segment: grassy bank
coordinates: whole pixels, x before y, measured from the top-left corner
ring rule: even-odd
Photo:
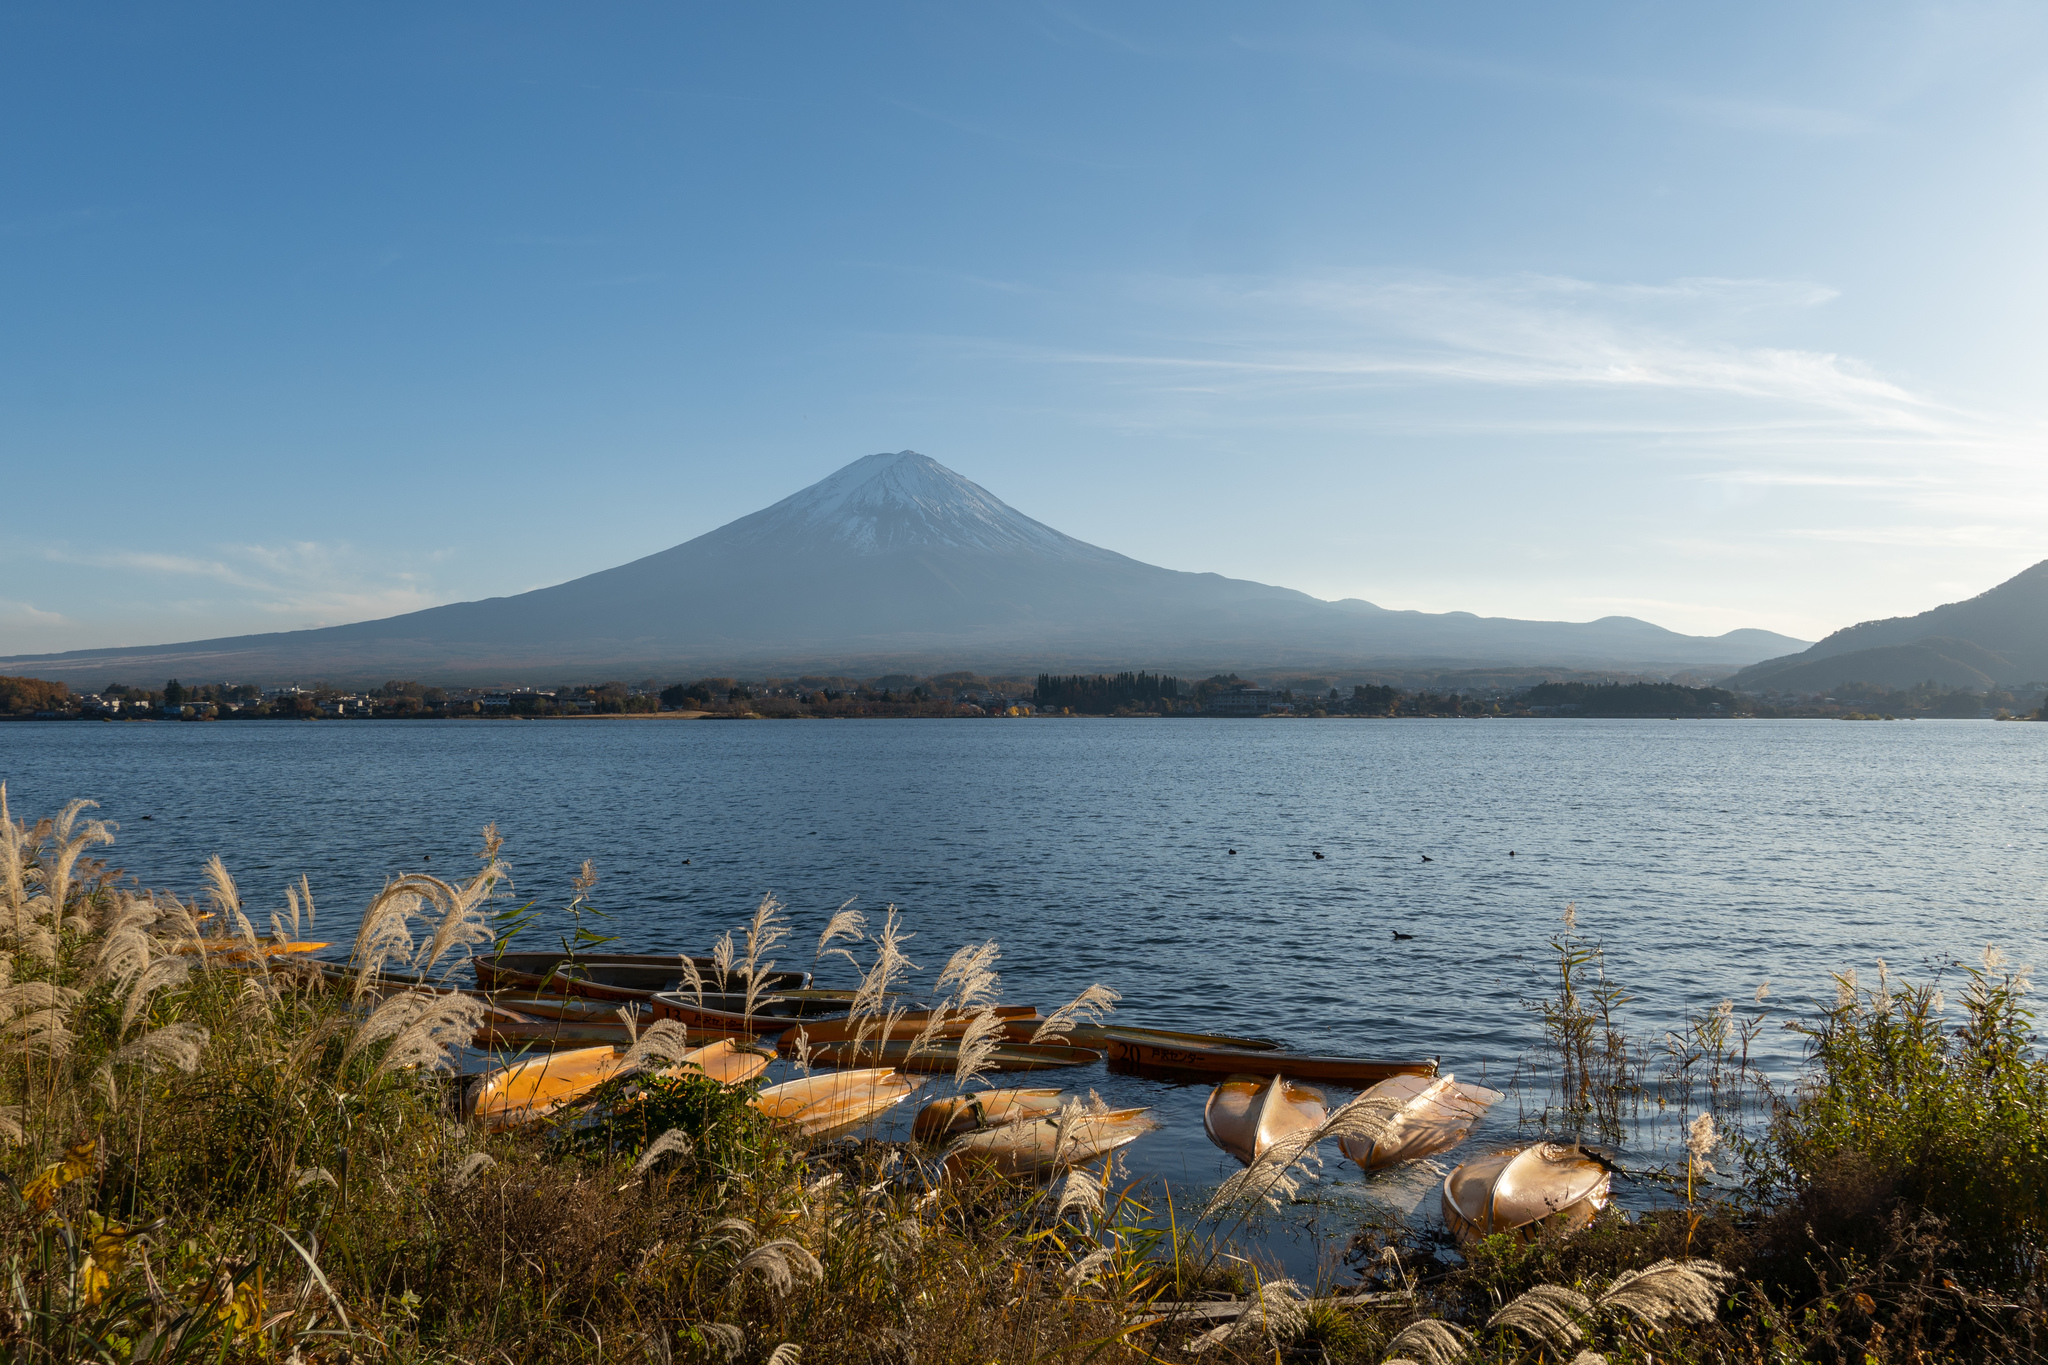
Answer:
[[[11,1360],[324,1360],[875,1362],[1558,1359],[1895,1361],[2039,1358],[2041,1253],[2048,1217],[2048,1079],[2033,1053],[2024,977],[1988,956],[1946,1000],[1931,986],[1844,981],[1839,1004],[1804,1024],[1814,1071],[1796,1095],[1773,1095],[1740,1077],[1739,1031],[1693,1057],[1702,1091],[1733,1087],[1759,1120],[1733,1143],[1694,1128],[1677,1208],[1632,1220],[1611,1208],[1586,1232],[1526,1244],[1504,1236],[1466,1249],[1405,1224],[1359,1225],[1342,1286],[1285,1284],[1258,1251],[1263,1195],[1283,1200],[1301,1165],[1264,1161],[1205,1208],[1180,1207],[1102,1167],[1041,1187],[942,1172],[937,1152],[867,1140],[808,1145],[748,1106],[749,1087],[629,1075],[577,1113],[495,1134],[463,1120],[453,1052],[475,1029],[475,1004],[460,997],[357,996],[267,963],[260,939],[305,937],[317,912],[304,881],[257,911],[217,861],[202,905],[139,890],[105,859],[113,833],[78,806],[35,825],[6,818],[1,836],[0,1167],[0,1332]],[[1641,1101],[1645,1066],[1597,972],[1597,948],[1563,939],[1564,978],[1546,1008],[1554,1105],[1531,1123],[1593,1138]],[[363,918],[357,957],[441,974],[488,941],[509,877],[489,839],[475,876],[452,884],[414,875],[391,884]],[[837,920],[878,998],[902,971],[900,940]],[[994,998],[993,945],[970,946],[950,964],[953,999],[968,1007]],[[770,912],[729,950],[759,960],[782,933]],[[1375,1122],[1370,1104],[1339,1109],[1335,1128]],[[650,1069],[667,1057],[651,1030],[635,1050]]]

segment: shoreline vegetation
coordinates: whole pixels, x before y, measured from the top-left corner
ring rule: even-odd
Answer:
[[[1754,695],[1687,681],[1596,677],[1562,678],[1477,671],[1404,683],[1377,681],[1340,683],[1328,676],[1283,675],[1261,682],[1221,673],[1195,682],[1144,672],[994,678],[977,674],[770,677],[757,681],[720,677],[663,685],[657,680],[564,685],[553,688],[453,689],[397,679],[359,692],[323,683],[266,690],[253,684],[185,684],[173,678],[156,690],[111,682],[98,693],[73,694],[64,682],[0,676],[0,721],[550,719],[615,716],[681,719],[880,719],[1099,717],[1314,719],[1481,719],[1540,718],[1744,719],[1808,718],[1884,721],[1926,719],[2048,720],[2048,685],[1979,692],[1927,683],[1906,690],[1852,683],[1812,696]]]
[[[389,881],[362,914],[346,983],[294,968],[277,951],[316,929],[313,887],[304,877],[258,903],[214,857],[203,904],[140,888],[103,855],[116,833],[77,801],[50,819],[15,820],[0,789],[0,1292],[0,1341],[22,1362],[715,1362],[719,1365],[981,1365],[985,1362],[1484,1362],[1495,1365],[1814,1361],[1830,1365],[2039,1360],[2048,1341],[2048,1065],[2037,1056],[2026,974],[1994,950],[1946,981],[1838,975],[1834,1002],[1803,1019],[1726,1001],[1645,1042],[1600,948],[1566,910],[1548,995],[1531,1003],[1545,1042],[1520,1075],[1522,1141],[1567,1143],[1643,1195],[1634,1214],[1610,1203],[1579,1231],[1527,1229],[1460,1241],[1439,1222],[1355,1211],[1310,1284],[1285,1279],[1260,1234],[1312,1190],[1319,1139],[1374,1132],[1370,1096],[1340,1106],[1299,1142],[1278,1144],[1203,1199],[1130,1178],[1111,1160],[1048,1169],[1045,1180],[1007,1179],[944,1159],[948,1150],[863,1135],[811,1141],[752,1106],[757,1086],[662,1072],[689,1040],[648,1027],[589,1099],[497,1133],[464,1116],[478,1000],[389,984],[388,968],[449,980],[534,920],[489,827],[473,875],[452,881],[413,873]],[[879,1018],[914,972],[895,910],[878,926],[841,907],[811,947],[767,899],[713,954],[746,974],[843,955]],[[934,984],[959,1009],[992,1010],[1001,993],[992,941],[956,951]],[[1788,1028],[1805,1044],[1805,1075],[1779,1090],[1753,1064],[1763,1028]],[[958,1071],[925,1087],[919,1101],[985,1088],[965,1050]],[[587,863],[563,919],[584,937],[598,876]],[[1663,1149],[1674,1161],[1644,1169],[1625,1154]]]

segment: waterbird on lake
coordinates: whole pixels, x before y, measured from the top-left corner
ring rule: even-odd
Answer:
[[[1432,862],[1435,860],[1428,855],[1421,855],[1421,860],[1424,862]]]
[[[1414,939],[1414,935],[1401,933],[1397,931],[1391,931],[1394,941],[1406,941]]]
[[[1235,856],[1237,851],[1234,849],[1228,849],[1227,852],[1230,856]]]
[[[1312,851],[1313,858],[1317,860],[1325,860],[1325,855],[1319,851]]]
[[[152,820],[154,816],[148,815],[144,815],[140,818],[143,820]]]

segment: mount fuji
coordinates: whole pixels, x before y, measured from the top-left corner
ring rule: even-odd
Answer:
[[[1075,539],[1032,519],[933,459],[908,451],[867,456],[788,498],[665,551],[552,587],[355,624],[176,644],[0,659],[0,670],[98,685],[110,676],[343,681],[558,682],[565,673],[668,677],[732,670],[888,670],[897,668],[1314,667],[1401,664],[1730,669],[1802,648],[1806,642],[1756,629],[1688,637],[1627,616],[1576,624],[1387,610],[1357,599],[1332,602],[1257,582],[1159,568]]]

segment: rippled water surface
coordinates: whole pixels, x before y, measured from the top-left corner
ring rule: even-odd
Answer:
[[[907,721],[719,723],[623,718],[548,722],[23,724],[0,726],[0,772],[17,815],[88,795],[121,827],[114,858],[148,884],[193,893],[206,855],[221,852],[255,904],[307,872],[321,907],[321,936],[345,942],[354,913],[390,872],[464,872],[485,820],[504,831],[520,895],[559,905],[580,859],[594,858],[620,950],[702,950],[770,890],[790,905],[804,958],[828,914],[850,896],[869,912],[900,905],[927,978],[962,941],[998,939],[1006,1001],[1052,1007],[1095,980],[1121,990],[1124,1022],[1268,1034],[1320,1051],[1440,1056],[1446,1070],[1499,1083],[1537,1039],[1531,1010],[1561,909],[1570,901],[1637,998],[1629,1011],[1645,1035],[1771,978],[1774,1005],[1797,1010],[1846,965],[1927,973],[1998,940],[2023,960],[2039,957],[2047,853],[2048,725],[1980,722],[1360,721]],[[1098,1067],[1052,1077],[1158,1107],[1167,1127],[1130,1150],[1132,1169],[1207,1184],[1231,1169],[1200,1132],[1201,1088],[1106,1074]],[[1502,1141],[1516,1130],[1511,1099],[1474,1140]],[[1796,1059],[1775,1029],[1765,1035],[1781,1068]]]

